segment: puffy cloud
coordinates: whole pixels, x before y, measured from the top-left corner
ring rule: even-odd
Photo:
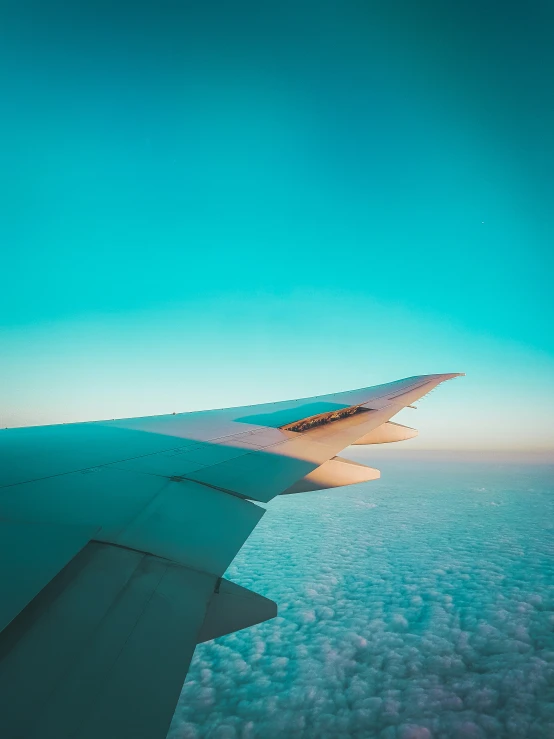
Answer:
[[[391,469],[380,481],[331,492],[288,496],[276,500],[227,573],[227,577],[277,601],[280,616],[270,622],[198,646],[169,735],[170,739],[360,738],[409,739],[500,737],[530,739],[554,736],[554,530],[544,526],[544,521],[554,520],[552,485],[546,469],[469,466],[466,472],[457,466],[455,479],[448,468],[427,471],[429,476]],[[475,487],[477,473],[487,480],[486,491]]]

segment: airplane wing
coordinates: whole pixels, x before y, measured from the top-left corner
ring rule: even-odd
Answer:
[[[392,442],[414,436],[417,432],[389,421],[395,414],[456,374],[415,376],[384,385],[312,398],[238,408],[142,418],[0,430],[0,736],[6,739],[165,739],[196,644],[272,618],[277,612],[276,604],[221,577],[264,513],[264,505],[276,496],[351,484],[379,477],[378,471],[340,458],[339,452],[350,445]]]

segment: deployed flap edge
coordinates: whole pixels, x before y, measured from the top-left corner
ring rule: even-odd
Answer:
[[[277,604],[273,601],[245,588],[222,578],[209,604],[204,621],[197,638],[198,644],[248,627],[268,620],[277,616]]]
[[[166,735],[217,578],[147,554],[99,542],[89,542],[0,634],[0,694],[2,698],[0,717],[0,737],[24,739],[158,739]]]

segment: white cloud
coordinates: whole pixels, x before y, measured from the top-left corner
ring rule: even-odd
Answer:
[[[260,739],[341,737],[395,739],[500,737],[533,739],[554,735],[554,538],[543,522],[554,519],[554,498],[547,468],[488,469],[487,490],[501,506],[483,506],[483,493],[475,486],[476,468],[452,478],[447,467],[415,476],[414,462],[381,481],[322,496],[307,494],[277,499],[228,572],[230,578],[276,600],[280,606],[278,619],[198,647],[169,736],[173,739]]]

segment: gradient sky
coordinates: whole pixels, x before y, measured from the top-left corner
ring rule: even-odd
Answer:
[[[361,2],[91,2],[6,2],[0,4],[1,158],[0,425],[15,426],[221,407],[332,392],[429,372],[467,372],[467,377],[442,387],[416,411],[406,411],[399,420],[422,429],[412,448],[542,450],[554,447],[554,345],[552,292],[554,229],[554,6],[549,2]]]

